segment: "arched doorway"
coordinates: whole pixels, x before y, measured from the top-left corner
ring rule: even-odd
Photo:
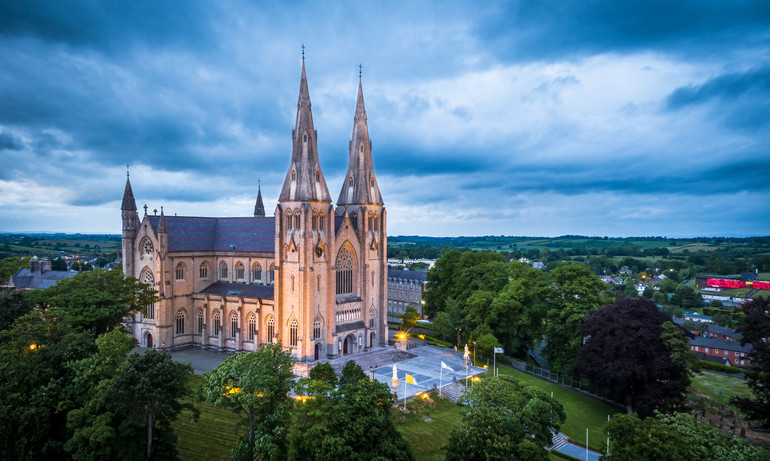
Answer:
[[[153,346],[153,339],[151,334],[147,332],[146,337],[146,347],[148,348],[152,348]]]
[[[320,355],[320,344],[318,343],[315,344],[314,360],[318,360]]]
[[[370,335],[370,347],[374,347],[375,343],[375,332],[371,332]]]
[[[348,346],[349,338],[346,338],[343,342],[343,355],[347,355],[349,353]]]
[[[350,333],[345,339],[343,345],[343,355],[355,353],[356,351],[356,340],[354,335]]]

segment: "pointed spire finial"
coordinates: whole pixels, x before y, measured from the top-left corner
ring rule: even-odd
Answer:
[[[359,64],[359,79],[363,78],[362,77],[362,64]]]
[[[304,42],[301,46],[302,50],[302,60],[304,64],[305,56],[305,47]]]
[[[126,166],[127,170],[127,179],[130,175],[129,174],[129,165],[127,162]]]
[[[261,178],[258,178],[258,191],[261,191]]]

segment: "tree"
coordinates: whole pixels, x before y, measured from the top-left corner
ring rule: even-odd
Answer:
[[[678,286],[675,291],[674,294],[671,298],[670,303],[686,309],[698,308],[703,306],[703,300],[700,294],[695,291],[692,287],[686,286]]]
[[[559,430],[566,417],[561,404],[536,387],[506,377],[481,379],[462,399],[468,404],[460,410],[463,416],[463,425],[452,431],[448,443],[446,461],[457,461],[473,459],[496,460],[525,459],[532,460],[548,460],[544,447],[552,444],[552,435]]]
[[[407,331],[416,326],[419,315],[415,308],[409,305],[405,310],[405,311],[401,318],[402,320],[402,324],[403,328]]]
[[[335,372],[331,364],[327,362],[323,362],[313,367],[309,372],[309,378],[313,380],[325,382],[333,386],[336,385],[337,379]]]
[[[665,408],[678,404],[683,398],[689,382],[690,367],[693,363],[686,336],[674,326],[663,328],[664,323],[671,323],[666,315],[660,312],[651,301],[643,299],[622,299],[590,314],[580,329],[581,333],[588,338],[585,344],[580,348],[579,357],[575,365],[575,372],[591,380],[592,385],[609,390],[616,400],[624,402],[629,412],[635,411],[644,416],[651,415],[654,409]]]
[[[476,347],[480,355],[488,357],[491,357],[495,348],[502,346],[494,335],[490,333],[485,333],[487,334],[480,335],[476,341]]]
[[[696,322],[692,320],[685,320],[682,325],[686,330],[691,331],[695,331],[697,334],[702,335],[708,330],[708,324],[701,322]]]
[[[549,295],[544,334],[547,343],[544,349],[544,353],[552,369],[561,373],[566,373],[570,372],[576,359],[584,335],[580,331],[580,326],[588,314],[611,301],[605,293],[607,286],[583,264],[561,263],[549,274],[548,280],[553,292]]]
[[[408,461],[414,459],[411,448],[393,425],[390,413],[394,398],[386,384],[370,380],[355,362],[349,361],[340,377],[340,386],[335,390],[325,382],[310,380],[301,384],[299,393],[310,398],[298,400],[289,437],[291,443],[289,460],[324,460],[333,461],[343,459],[378,460],[399,460]]]
[[[75,329],[92,331],[97,335],[110,330],[122,323],[124,318],[134,311],[145,312],[146,306],[156,301],[155,292],[146,285],[139,282],[133,277],[126,276],[119,270],[95,270],[79,274],[74,277],[60,281],[55,285],[44,290],[34,292],[30,295],[35,302],[44,308],[56,307],[66,316],[70,325]]]
[[[161,459],[176,458],[176,435],[171,425],[181,411],[187,409],[192,410],[191,404],[181,403],[181,399],[189,394],[187,382],[192,373],[190,365],[173,361],[169,353],[153,350],[143,353],[135,352],[130,355],[127,362],[115,379],[110,398],[113,402],[115,410],[121,422],[118,432],[123,435],[124,451],[119,453],[120,458],[136,458],[141,456],[143,450],[147,459],[156,455]],[[141,432],[145,433],[145,444],[141,442]],[[137,437],[126,437],[129,433]]]
[[[35,305],[27,295],[22,291],[0,291],[0,330],[4,330],[10,327],[17,318],[30,312]]]
[[[445,311],[442,311],[437,313],[432,323],[432,330],[435,337],[443,341],[452,341],[453,338],[455,325],[451,322],[450,314]]]
[[[688,448],[679,436],[672,431],[666,424],[654,418],[640,419],[635,413],[614,415],[608,425],[611,457],[602,456],[601,460],[624,461],[651,460],[666,461],[681,461],[691,459],[688,452]]]
[[[58,258],[53,259],[51,263],[51,269],[57,271],[67,271],[68,269],[66,262],[65,260],[60,257],[56,257]]]
[[[734,403],[748,416],[764,428],[770,428],[770,340],[770,313],[770,300],[762,298],[756,298],[743,306],[745,314],[745,325],[738,328],[737,332],[742,334],[741,345],[751,344],[752,349],[749,355],[751,372],[746,375],[747,383],[752,392],[752,396],[734,398]]]
[[[227,408],[241,417],[247,428],[247,443],[249,456],[272,460],[284,459],[286,455],[286,432],[289,421],[292,402],[288,395],[292,387],[292,370],[294,362],[290,351],[283,351],[280,343],[263,345],[258,351],[245,354],[237,354],[230,357],[210,372],[204,374],[200,392],[205,400],[219,406]]]

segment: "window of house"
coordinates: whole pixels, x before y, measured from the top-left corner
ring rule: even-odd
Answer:
[[[298,334],[298,325],[296,319],[292,318],[290,325],[290,346],[297,346]]]
[[[270,316],[267,321],[267,341],[271,343],[273,342],[274,332],[274,317]]]
[[[184,267],[181,263],[176,266],[175,275],[177,280],[184,280]]]
[[[203,262],[200,267],[199,271],[199,275],[201,279],[207,279],[208,277],[208,264],[205,262]]]
[[[245,268],[243,264],[239,262],[236,267],[236,279],[241,280],[245,279]]]
[[[219,335],[221,328],[221,315],[219,311],[217,310],[214,315],[214,336],[219,336]]]
[[[353,293],[353,256],[347,248],[343,247],[338,253],[336,261],[336,294],[339,295]]]
[[[238,330],[238,319],[237,315],[234,311],[231,316],[231,333],[230,337],[235,340]]]
[[[262,276],[262,269],[260,264],[259,263],[255,263],[252,268],[252,274],[253,282],[258,284],[261,280]]]
[[[220,267],[220,279],[227,279],[228,275],[228,269],[227,264],[223,262]]]
[[[184,323],[185,317],[184,312],[181,310],[177,312],[176,317],[176,335],[180,335],[184,334]]]
[[[257,336],[257,322],[255,314],[251,314],[248,320],[249,326],[248,340],[253,341],[254,341],[256,336]]]
[[[204,315],[202,310],[198,310],[197,317],[197,333],[199,334],[203,334],[204,328]]]

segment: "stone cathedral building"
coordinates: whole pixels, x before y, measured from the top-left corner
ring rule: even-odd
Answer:
[[[387,345],[387,319],[386,212],[374,172],[362,87],[360,78],[349,151],[348,169],[335,206],[321,169],[303,56],[296,121],[291,140],[291,158],[274,216],[266,216],[260,189],[252,217],[222,217],[165,216],[162,207],[159,215],[146,213],[140,220],[129,178],[126,183],[122,206],[123,272],[155,287],[161,300],[147,308],[146,316],[137,312],[129,325],[141,346],[174,349],[198,347],[232,351],[252,351],[269,342],[279,342],[291,349],[299,363],[369,350],[373,346]]]

